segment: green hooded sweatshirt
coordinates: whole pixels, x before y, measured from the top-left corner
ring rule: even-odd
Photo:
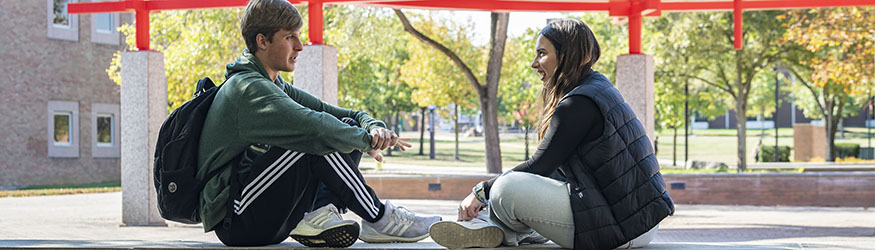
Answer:
[[[225,76],[227,80],[218,92],[205,120],[199,144],[198,162],[199,166],[197,177],[203,180],[211,170],[227,166],[230,161],[245,151],[252,145],[272,145],[299,152],[318,155],[324,155],[334,152],[349,153],[356,149],[365,152],[370,150],[371,137],[369,131],[377,127],[386,128],[385,123],[374,119],[364,112],[345,109],[328,104],[309,94],[284,82],[279,76],[275,81],[271,81],[267,72],[254,55],[245,50],[236,61],[227,65]],[[225,218],[228,208],[229,188],[231,169],[227,168],[207,182],[202,194],[200,210],[205,232],[209,232]],[[362,128],[349,126],[339,120],[344,117],[353,118],[361,124]],[[239,172],[249,172],[249,166],[244,166]]]

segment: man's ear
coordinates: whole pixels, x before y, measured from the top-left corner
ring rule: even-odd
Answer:
[[[268,45],[270,42],[269,40],[264,34],[260,33],[256,35],[256,43],[257,45],[259,50],[266,50]]]

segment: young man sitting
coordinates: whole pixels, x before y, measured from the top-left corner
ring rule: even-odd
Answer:
[[[286,0],[251,0],[241,18],[241,29],[247,48],[234,62],[227,65],[225,82],[218,93],[207,115],[200,141],[198,161],[200,167],[198,177],[204,178],[215,169],[225,168],[208,181],[203,191],[200,210],[205,232],[215,231],[219,239],[228,246],[260,246],[280,243],[290,236],[306,246],[348,247],[359,238],[368,242],[415,242],[427,237],[429,226],[441,218],[415,216],[403,207],[381,202],[364,180],[357,167],[362,151],[381,162],[380,151],[393,146],[409,149],[408,139],[400,139],[381,122],[363,112],[340,108],[323,102],[313,96],[286,83],[279,75],[280,71],[290,72],[294,70],[297,55],[304,49],[299,36],[303,21],[297,10]],[[350,209],[362,218],[361,235],[358,223],[342,219],[337,207]],[[334,204],[316,204],[318,209],[313,211],[317,193],[331,195],[318,200],[332,200]]]

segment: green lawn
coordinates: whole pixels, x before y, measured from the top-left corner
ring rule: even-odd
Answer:
[[[419,155],[419,132],[403,132],[400,136],[412,139],[413,148],[409,149],[405,152],[393,151],[393,155],[384,157],[384,162],[389,163],[428,166],[454,166],[485,167],[486,163],[485,152],[485,143],[483,137],[465,137],[460,134],[459,153],[459,160],[454,159],[455,144],[453,133],[441,132],[436,133],[435,148],[435,153],[436,159],[432,160],[429,159],[429,146],[428,135],[426,132],[423,151],[423,155]],[[501,141],[502,163],[503,167],[511,167],[523,161],[525,156],[524,134],[501,134]],[[534,140],[530,138],[530,154],[534,153],[536,146]]]
[[[121,190],[120,183],[118,180],[113,182],[105,182],[85,184],[59,185],[30,186],[16,190],[0,190],[0,198],[7,197],[22,197],[35,196],[52,195],[73,194],[92,193],[113,192],[117,192]]]
[[[428,133],[424,146],[424,155],[418,155],[419,149],[419,132],[404,132],[401,136],[413,139],[414,147],[406,152],[394,152],[392,156],[386,157],[386,163],[392,163],[429,166],[458,166],[485,167],[484,144],[482,137],[468,137],[460,136],[460,161],[453,160],[454,144],[452,133],[440,132],[436,133],[436,160],[428,160]],[[737,144],[736,129],[704,129],[693,131],[689,139],[690,146],[689,155],[692,160],[717,161],[723,162],[731,166],[737,163]],[[504,168],[513,167],[524,160],[524,146],[523,133],[501,133],[502,164]],[[656,131],[659,139],[658,157],[669,161],[673,159],[673,134],[671,130]],[[838,133],[836,143],[850,142],[858,143],[863,147],[868,146],[866,128],[846,128],[844,139]],[[760,129],[747,130],[747,162],[753,162],[753,150],[760,137]],[[793,146],[792,128],[780,128],[778,140],[779,145]],[[679,162],[684,161],[684,142],[683,131],[679,129],[677,139],[677,158]],[[763,146],[774,146],[774,129],[764,130],[763,141]],[[530,154],[534,152],[537,146],[535,140],[530,138]]]
[[[689,155],[690,159],[695,160],[720,161],[732,165],[737,164],[737,131],[733,129],[703,129],[693,131],[689,139],[690,146]],[[836,143],[858,143],[862,147],[868,147],[867,129],[860,127],[845,128],[844,138],[837,132]],[[658,153],[658,158],[669,160],[673,159],[673,131],[669,130],[656,131],[659,138]],[[746,149],[748,162],[753,162],[753,150],[762,133],[760,129],[749,130],[747,132]],[[793,146],[793,130],[789,128],[779,128],[778,144],[784,146]],[[683,131],[679,129],[677,140],[677,161],[684,161],[684,142]],[[775,146],[775,129],[768,129],[764,131],[763,146]]]

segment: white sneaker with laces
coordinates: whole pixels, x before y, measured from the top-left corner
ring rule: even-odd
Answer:
[[[417,242],[429,236],[429,227],[436,222],[441,220],[441,216],[417,216],[402,206],[396,206],[386,200],[383,217],[376,222],[372,223],[363,220],[361,232],[359,238],[366,242],[371,243],[404,242]]]
[[[306,213],[303,218],[290,233],[290,236],[302,244],[309,247],[349,247],[357,240],[360,229],[357,222],[350,220],[344,220],[337,209],[333,204],[329,204],[309,213]]]

